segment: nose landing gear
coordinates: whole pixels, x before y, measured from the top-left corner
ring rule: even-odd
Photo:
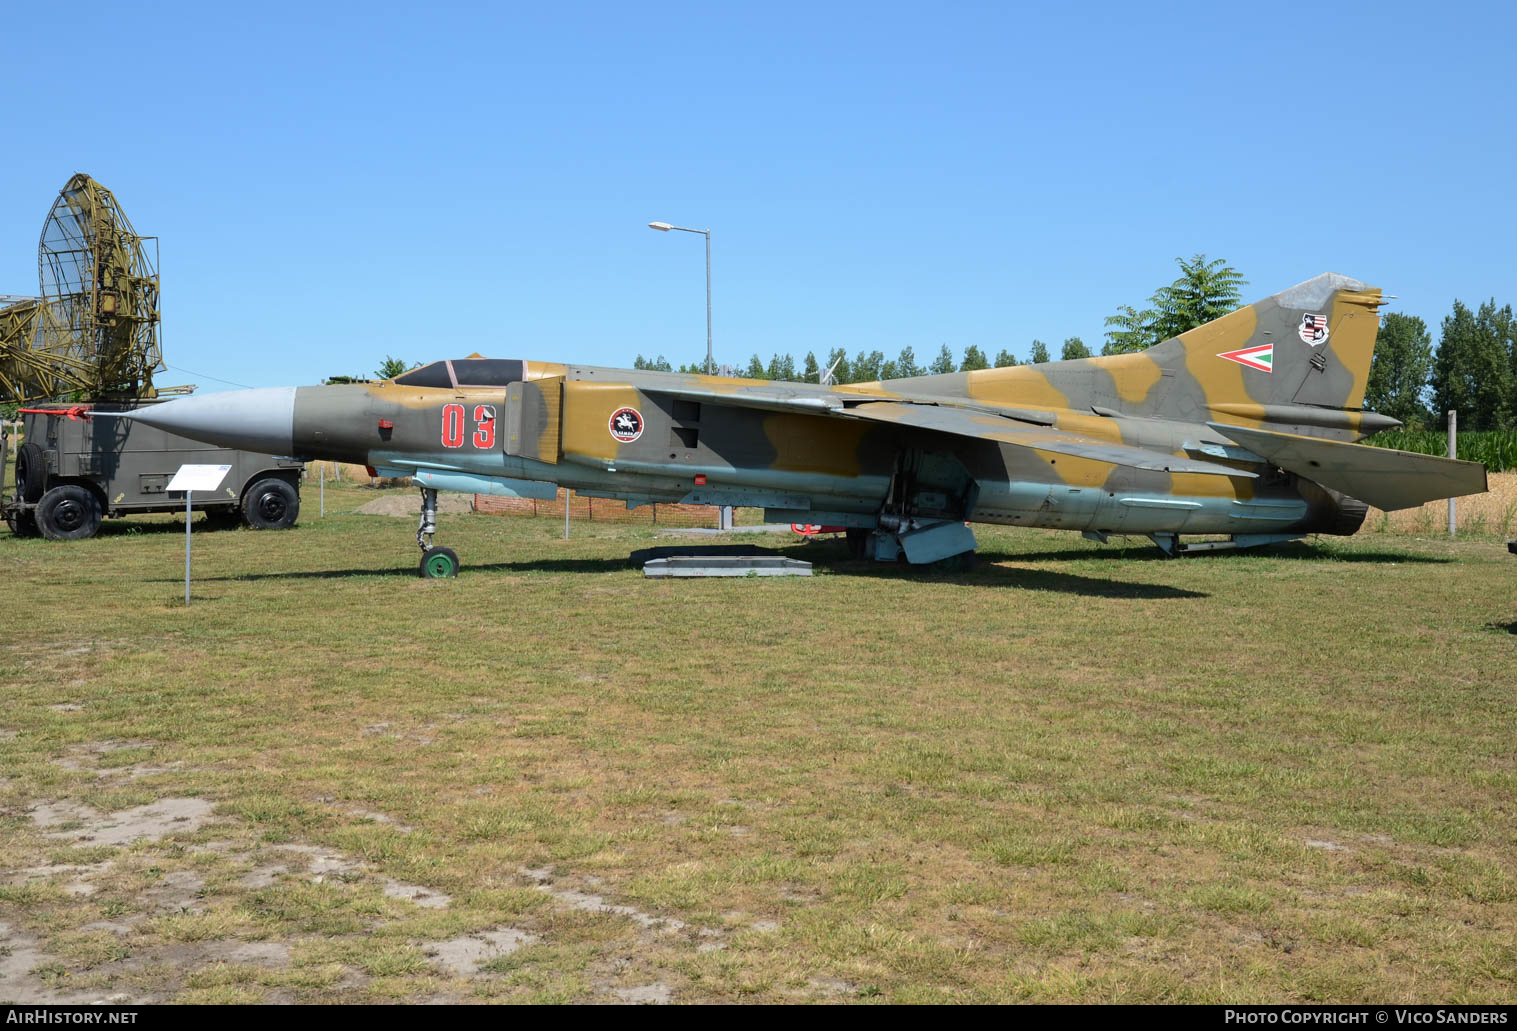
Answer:
[[[439,579],[456,577],[459,569],[458,555],[450,548],[433,545],[431,540],[436,531],[436,511],[437,493],[436,489],[421,487],[421,517],[416,540],[423,553],[417,570],[422,578]]]

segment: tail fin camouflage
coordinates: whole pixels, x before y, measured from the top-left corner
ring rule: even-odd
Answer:
[[[1187,374],[1203,405],[1298,405],[1357,410],[1362,404],[1379,322],[1380,290],[1341,275],[1324,274],[1167,341],[1146,352],[1168,370],[1173,370],[1176,389],[1184,389]]]
[[[1088,407],[1126,415],[1205,423],[1216,419],[1234,425],[1263,427],[1350,441],[1399,423],[1387,417],[1361,411],[1379,320],[1381,290],[1345,276],[1324,274],[1138,353],[981,371],[897,382],[932,391],[965,390],[970,397],[1004,405],[1032,404],[1071,408],[1071,399],[1089,399]]]

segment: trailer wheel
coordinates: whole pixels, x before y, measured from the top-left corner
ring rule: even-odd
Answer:
[[[17,495],[20,500],[30,503],[36,503],[43,495],[46,482],[46,462],[45,453],[39,445],[33,442],[28,442],[21,445],[16,458],[15,475]]]
[[[299,510],[299,497],[297,491],[285,480],[275,477],[267,477],[254,483],[244,496],[242,507],[243,519],[248,526],[254,529],[286,529],[295,525]]]
[[[243,518],[240,506],[236,505],[223,505],[212,507],[207,507],[203,509],[207,529],[226,530],[234,530],[242,524]]]
[[[18,537],[25,538],[37,537],[40,533],[33,510],[13,510],[7,512],[6,521],[11,533]]]
[[[38,525],[43,536],[51,540],[74,540],[92,538],[99,529],[102,513],[98,499],[88,488],[72,484],[66,484],[52,489],[44,494],[35,511]]]

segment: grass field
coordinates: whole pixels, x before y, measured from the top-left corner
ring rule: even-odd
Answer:
[[[645,582],[625,556],[656,541],[649,529],[578,525],[567,543],[556,521],[447,514],[440,537],[466,564],[456,582],[415,578],[414,521],[351,514],[373,491],[330,487],[325,521],[309,488],[301,527],[279,535],[227,530],[196,535],[195,601],[182,605],[183,526],[168,517],[111,522],[96,540],[63,544],[0,537],[9,588],[0,643],[0,999],[176,1001],[1517,1001],[1517,565],[1493,531],[1454,539],[1387,532],[1165,562],[1143,541],[1099,547],[1072,535],[979,527],[981,568],[952,578],[844,562],[841,544],[775,541],[818,563],[813,579]]]

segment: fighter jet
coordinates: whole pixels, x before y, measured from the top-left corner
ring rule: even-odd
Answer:
[[[1371,506],[1390,510],[1487,490],[1484,465],[1357,444],[1398,421],[1361,409],[1383,300],[1379,288],[1327,273],[1139,353],[839,386],[762,381],[480,357],[435,361],[383,382],[246,390],[177,399],[132,413],[137,420],[215,444],[301,458],[364,464],[374,476],[407,478],[420,488],[420,575],[433,578],[457,575],[458,556],[435,542],[437,490],[551,499],[559,487],[636,506],[659,502],[762,507],[769,521],[818,525],[844,531],[855,558],[953,567],[971,561],[977,543],[968,522],[1068,529],[1103,542],[1112,534],[1148,536],[1164,553],[1267,544],[1317,534],[1353,535]],[[1225,540],[1181,542],[1194,534]]]

